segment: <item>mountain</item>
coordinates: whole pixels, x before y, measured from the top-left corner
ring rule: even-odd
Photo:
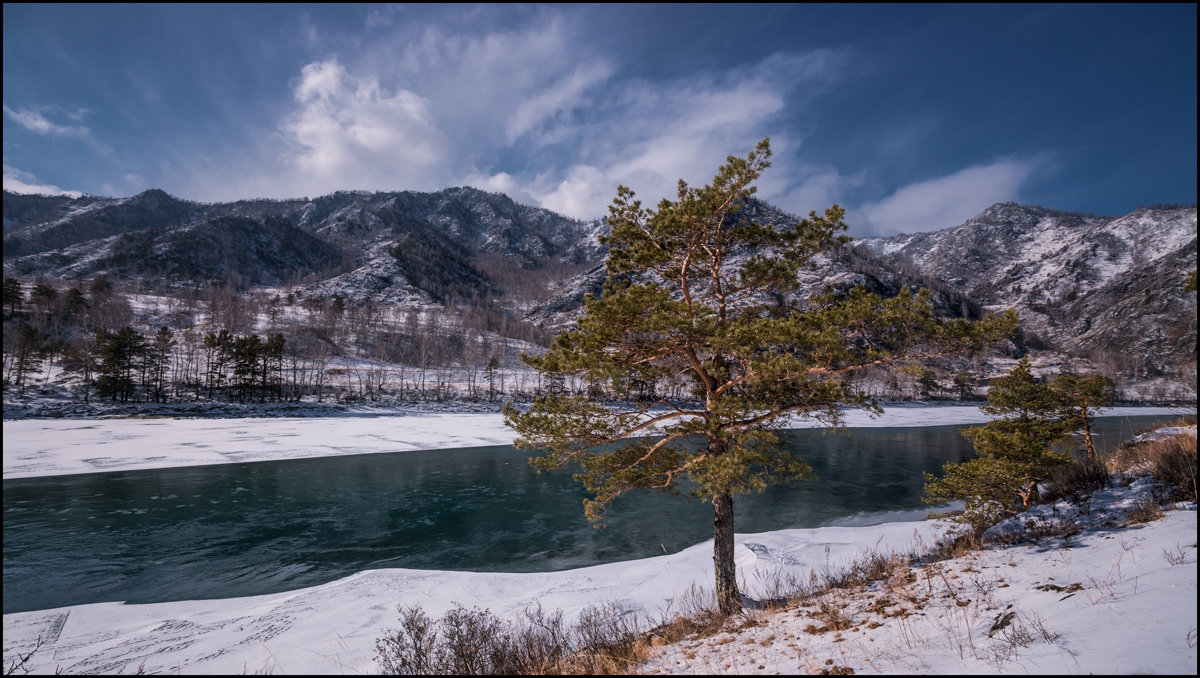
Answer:
[[[1141,208],[1123,217],[1097,217],[1009,203],[994,205],[960,226],[935,232],[863,240],[863,246],[901,262],[965,294],[985,308],[1014,307],[1020,312],[1025,343],[1031,348],[1055,350],[1119,372],[1145,376],[1196,372],[1196,292],[1184,292],[1186,278],[1197,266],[1197,211],[1195,207]]]
[[[596,227],[546,210],[519,205],[504,195],[454,187],[435,193],[396,192],[392,193],[340,192],[310,200],[259,200],[220,204],[202,204],[179,200],[156,189],[123,199],[28,196],[4,192],[4,272],[27,277],[50,276],[69,281],[89,278],[102,273],[113,279],[138,279],[145,290],[165,291],[216,280],[244,289],[257,285],[305,285],[308,295],[340,296],[350,303],[380,302],[447,303],[460,299],[491,299],[506,295],[538,297],[539,279],[559,279],[561,271],[588,268],[603,258],[598,243],[585,237]]]
[[[135,281],[142,292],[172,295],[216,284],[244,295],[264,287],[305,299],[339,299],[346,307],[437,308],[481,316],[478,326],[495,333],[523,324],[523,341],[534,326],[543,328],[539,341],[575,321],[586,293],[599,294],[605,278],[599,235],[606,230],[603,220],[581,221],[516,203],[506,196],[470,188],[451,188],[436,192],[340,192],[312,199],[242,201],[216,204],[190,203],[154,189],[128,198],[3,195],[4,274],[28,281],[44,278],[78,286],[102,274],[115,281]],[[1087,215],[1003,202],[958,226],[934,232],[858,240],[834,253],[817,257],[802,275],[802,295],[829,287],[845,289],[860,284],[887,296],[904,286],[930,289],[939,314],[977,318],[984,312],[1013,306],[1022,316],[1022,333],[1010,350],[1045,352],[1048,361],[1081,370],[1099,369],[1134,380],[1162,379],[1187,384],[1194,399],[1196,360],[1196,293],[1182,290],[1188,274],[1196,270],[1196,207],[1146,207],[1119,218]],[[789,229],[799,219],[757,199],[742,207],[748,217]]]

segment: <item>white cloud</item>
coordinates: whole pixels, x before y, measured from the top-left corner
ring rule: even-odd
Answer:
[[[828,59],[823,53],[807,57],[773,57],[738,71],[724,73],[717,77],[704,75],[668,82],[633,81],[617,84],[605,95],[611,115],[578,126],[565,136],[563,144],[571,144],[581,161],[567,169],[565,177],[544,173],[529,182],[529,191],[543,206],[577,218],[594,218],[604,215],[619,183],[631,187],[646,206],[653,206],[663,198],[674,198],[680,178],[692,185],[707,184],[728,155],[744,156],[779,123],[779,117],[787,112],[790,91],[823,71]],[[784,168],[770,171],[787,173],[785,158]]]
[[[32,174],[19,170],[5,163],[3,167],[3,189],[14,193],[27,194],[56,195],[66,195],[72,197],[79,197],[83,194],[78,191],[65,190],[57,186],[39,183]]]
[[[137,173],[127,173],[121,176],[121,182],[105,182],[100,185],[100,194],[108,196],[126,196],[133,195],[152,188],[162,188],[147,180],[145,177]]]
[[[705,185],[729,155],[743,157],[765,137],[772,137],[774,167],[764,174],[772,183],[760,183],[763,198],[778,194],[781,180],[794,174],[789,149],[797,144],[781,133],[786,118],[801,115],[804,104],[839,68],[834,54],[820,51],[805,54],[775,55],[744,67],[715,74],[703,74],[666,82],[627,83],[613,100],[616,114],[604,122],[602,137],[614,142],[595,151],[589,164],[602,169],[604,177],[603,201],[589,200],[581,194],[575,202],[586,207],[590,216],[599,216],[612,198],[617,184],[624,184],[634,189],[644,204],[653,205],[663,198],[674,198],[680,178],[692,185]]]
[[[599,55],[590,49],[589,26],[580,26],[569,14],[546,9],[518,27],[471,34],[441,25],[374,19],[375,29],[391,31],[387,40],[340,51],[338,56],[306,65],[291,86],[295,109],[279,123],[278,132],[291,148],[280,155],[285,166],[248,172],[213,185],[200,176],[194,183],[210,183],[209,196],[230,193],[285,197],[323,194],[339,189],[396,190],[435,190],[454,185],[472,185],[505,193],[518,200],[584,219],[603,216],[618,184],[630,185],[649,206],[674,195],[678,179],[705,184],[728,154],[743,156],[765,136],[778,137],[787,116],[799,114],[792,106],[815,92],[837,66],[834,53],[782,54],[734,69],[653,81],[625,78],[617,55]]]
[[[581,66],[568,75],[553,83],[543,91],[517,105],[516,109],[508,118],[506,126],[507,143],[512,143],[540,124],[558,114],[572,109],[585,103],[583,95],[586,91],[609,77],[612,71],[605,63],[594,63]]]
[[[579,105],[580,98],[588,89],[608,77],[610,70],[603,60],[587,53],[580,39],[562,17],[552,11],[540,19],[513,29],[498,29],[480,34],[469,34],[434,25],[423,27],[419,33],[395,40],[400,49],[388,47],[362,57],[366,70],[388,74],[432,101],[440,121],[461,155],[470,156],[475,149],[491,150],[506,145],[556,115]]]
[[[766,185],[762,186],[762,197],[777,207],[789,212],[803,217],[814,211],[823,215],[824,210],[837,203],[846,208],[846,196],[849,191],[864,184],[864,175],[860,172],[849,176],[843,175],[835,168],[822,168],[809,175],[799,185],[769,193]]]
[[[552,189],[537,196],[540,205],[561,214],[582,219],[598,218],[606,214],[605,207],[615,195],[615,184],[610,185],[610,180],[604,171],[598,168],[584,165],[577,165],[569,169],[566,177],[554,185]]]
[[[504,194],[513,200],[524,205],[541,205],[540,201],[534,196],[528,193],[524,185],[520,183],[510,173],[502,172],[490,175],[478,172],[472,172],[459,181],[452,182],[456,185],[461,185],[474,187],[485,191]]]
[[[938,230],[958,225],[995,203],[1017,200],[1020,187],[1038,167],[1039,160],[1004,159],[986,165],[971,167],[947,176],[928,180],[906,186],[879,201],[865,204],[853,211],[853,218],[847,220],[860,222],[866,230],[878,235],[888,235]]]
[[[444,185],[470,184],[491,189],[505,184],[507,194],[581,219],[603,216],[618,184],[630,185],[648,205],[674,194],[678,179],[705,184],[728,154],[745,155],[760,139],[777,131],[792,104],[809,96],[840,65],[836,53],[778,54],[732,70],[699,73],[675,79],[648,81],[624,77],[617,55],[597,54],[590,49],[589,29],[562,12],[547,11],[517,28],[470,34],[428,25],[385,48],[360,56],[357,72],[383,73],[425,99],[447,141]]]
[[[13,110],[4,104],[3,109],[4,113],[22,127],[32,132],[43,135],[84,138],[90,134],[87,127],[75,125],[59,125],[47,119],[43,113],[43,109],[29,109]],[[67,116],[73,119],[78,119],[81,114],[77,112]]]
[[[336,59],[306,65],[292,90],[299,107],[282,125],[282,132],[299,150],[289,158],[301,182],[317,193],[340,188],[378,190],[426,189],[443,188],[437,182],[444,174],[442,169],[447,157],[447,139],[438,127],[430,101],[414,92],[401,89],[389,94],[374,76],[352,76]]]

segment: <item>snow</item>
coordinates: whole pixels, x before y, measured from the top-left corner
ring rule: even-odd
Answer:
[[[998,246],[1012,254],[998,260],[986,270],[976,271],[981,280],[995,284],[1005,280],[1010,271],[1019,271],[1019,276],[1009,279],[1007,297],[1028,296],[1011,290],[1015,278],[1024,290],[1038,289],[1045,294],[1040,298],[1028,298],[1027,302],[1046,301],[1073,291],[1081,295],[1103,287],[1116,277],[1149,265],[1161,258],[1174,254],[1196,239],[1196,213],[1194,209],[1141,209],[1120,218],[1072,216],[1065,221],[1059,213],[1038,215],[1036,224],[1019,225],[1023,216],[1034,217],[1041,209],[1010,204],[996,205],[961,226],[932,233],[922,239],[920,234],[883,238],[868,238],[861,241],[868,247],[887,255],[902,253],[917,239],[921,239],[923,250],[909,253],[925,268],[935,267],[938,259],[953,259],[977,229],[997,227],[979,221],[994,211],[1002,223],[1010,222],[1017,225],[1017,233],[1002,237]],[[1083,275],[1077,274],[1076,269],[1081,263],[1088,271]],[[1081,237],[1086,232],[1093,236]]]
[[[373,453],[386,453],[426,449],[475,447],[511,444],[514,436],[498,413],[377,416],[211,419],[29,419],[6,421],[3,427],[3,475],[4,479],[105,471],[134,470]]]
[[[372,408],[349,409],[346,416],[214,419],[196,418],[13,419],[3,424],[3,479],[113,471],[119,471],[420,450],[476,447],[512,444],[515,433],[504,426],[501,413],[430,413],[400,409]],[[975,406],[948,405],[944,406],[899,405],[886,407],[883,416],[873,417],[858,408],[845,411],[846,427],[873,427],[983,424],[990,419]],[[1189,410],[1161,407],[1116,407],[1103,410],[1098,416],[1181,415]],[[790,428],[808,428],[818,426],[810,420],[797,418],[790,422]]]
[[[987,550],[913,570],[912,578],[825,593],[825,602],[856,623],[853,629],[813,634],[804,629],[821,623],[814,608],[795,608],[772,614],[755,608],[732,620],[729,632],[654,648],[642,671],[657,673],[812,673],[848,666],[856,673],[994,674],[1007,673],[1196,673],[1196,506],[1182,503],[1158,520],[1121,528],[1112,523],[1150,491],[1148,481],[1137,481],[1096,494],[1086,515],[1065,504],[1040,509],[1000,529],[1017,531],[1028,522],[1077,521],[1085,529],[1065,540],[1051,537]],[[435,619],[459,603],[511,619],[532,603],[574,620],[585,607],[610,603],[656,623],[681,608],[694,584],[712,590],[712,540],[670,555],[558,572],[517,574],[393,569],[365,571],[324,585],[289,592],[233,599],[127,605],[117,601],[3,615],[5,670],[19,652],[29,652],[39,635],[45,642],[24,667],[36,673],[127,673],[234,674],[268,672],[288,674],[375,674],[374,641],[399,625],[397,607],[419,606]],[[512,436],[495,413],[244,420],[130,419],[4,421],[4,478],[137,468],[508,443]],[[737,535],[737,565],[746,595],[764,597],[771,581],[829,575],[870,554],[904,555],[931,545],[948,529],[942,522],[917,520],[862,527],[837,526]],[[893,407],[878,419],[851,412],[850,426],[904,426],[976,423],[987,419],[974,407]],[[1109,415],[1179,413],[1165,408],[1113,408]]]

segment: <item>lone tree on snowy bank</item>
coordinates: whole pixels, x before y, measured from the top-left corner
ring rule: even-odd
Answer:
[[[1087,463],[1097,462],[1092,429],[1097,410],[1112,405],[1115,396],[1111,381],[1102,375],[1060,374],[1047,385],[1035,376],[1029,358],[1025,355],[1008,374],[993,381],[986,402],[979,409],[996,418],[983,425],[964,428],[961,433],[973,443],[977,456],[965,462],[944,464],[942,478],[926,473],[923,500],[931,505],[961,499],[965,509],[953,519],[980,532],[1006,518],[1028,509],[1039,500],[1039,487],[1056,469],[1073,463],[1070,450],[1061,446],[1076,430],[1082,434]]]
[[[851,377],[863,369],[978,349],[1014,332],[1018,319],[1013,311],[976,321],[934,318],[927,290],[884,299],[859,287],[843,295],[831,291],[806,299],[796,298],[801,266],[848,241],[843,210],[836,205],[784,229],[756,223],[746,200],[756,191],[752,184],[769,165],[769,140],[763,140],[745,159],[730,156],[710,185],[696,189],[680,181],[676,201],[663,199],[656,210],[643,208],[631,190],[621,185],[610,208],[606,283],[600,297],[589,297],[576,327],[560,334],[545,355],[523,357],[530,366],[547,375],[576,375],[595,383],[685,383],[691,395],[682,399],[648,397],[623,408],[605,407],[583,397],[549,393],[522,411],[509,402],[504,406],[505,423],[517,432],[516,447],[547,451],[530,462],[541,470],[558,469],[576,461],[583,471],[575,475],[595,497],[585,501],[586,516],[599,526],[610,503],[629,490],[649,488],[711,500],[714,513],[714,563],[717,603],[724,614],[741,610],[734,558],[734,494],[763,490],[768,484],[810,477],[812,468],[781,445],[771,429],[786,426],[790,417],[807,417],[829,427],[842,426],[844,405],[881,412],[874,401],[855,390]]]

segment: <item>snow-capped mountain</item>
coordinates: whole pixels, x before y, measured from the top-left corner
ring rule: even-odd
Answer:
[[[604,280],[601,219],[584,222],[514,202],[506,196],[470,188],[452,188],[437,192],[340,192],[312,199],[243,201],[220,204],[192,203],[154,190],[124,199],[3,194],[4,274],[32,281],[42,277],[76,285],[102,273],[115,280],[137,280],[141,290],[169,295],[215,281],[245,292],[259,286],[296,290],[302,297],[340,298],[345,305],[478,308],[552,330],[571,324],[582,307],[584,292],[598,293]],[[1084,369],[1102,369],[1136,378],[1170,377],[1194,383],[1196,359],[1196,293],[1183,291],[1186,277],[1196,269],[1196,207],[1143,208],[1118,218],[1064,212],[1004,202],[959,226],[935,232],[860,240],[812,263],[802,280],[807,290],[862,285],[887,296],[904,286],[929,288],[941,314],[977,318],[983,311],[1014,307],[1023,319],[1017,350],[1047,351]],[[759,201],[751,203],[756,219],[785,227],[797,218]]]
[[[449,303],[456,299],[488,298],[517,293],[540,271],[587,267],[603,258],[598,243],[586,237],[596,226],[540,209],[519,205],[505,196],[469,188],[453,188],[434,193],[388,193],[340,192],[310,200],[259,200],[220,204],[201,204],[179,200],[155,189],[124,199],[41,197],[4,193],[4,267],[6,274],[79,280],[103,273],[110,277],[142,280],[145,289],[167,291],[210,281],[230,282],[239,287],[304,283],[308,294],[342,297],[346,303]]]
[[[1197,208],[1142,208],[1120,218],[1074,214],[1012,203],[994,205],[958,227],[927,233],[863,240],[863,245],[878,253],[893,257],[958,290],[986,308],[1014,307],[1020,312],[1025,341],[1033,348],[1051,348],[1128,372],[1150,375],[1189,367],[1194,375],[1196,359],[1196,292],[1184,292],[1185,279],[1197,268]]]

